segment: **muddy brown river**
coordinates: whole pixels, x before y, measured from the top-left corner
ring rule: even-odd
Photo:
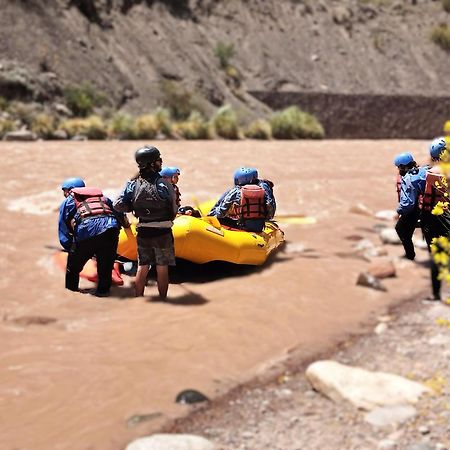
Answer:
[[[58,245],[57,228],[58,207],[63,198],[59,185],[65,177],[78,176],[114,195],[135,172],[133,155],[140,142],[116,142],[66,142],[0,143],[2,157],[0,211],[0,319],[0,448],[7,450],[124,449],[129,441],[159,429],[175,418],[188,414],[191,406],[175,404],[175,397],[182,389],[195,388],[214,399],[241,383],[268,374],[288,360],[302,361],[329,349],[350,334],[363,331],[366,324],[392,304],[412,296],[428,286],[428,271],[411,263],[398,264],[398,278],[386,280],[387,294],[354,285],[357,275],[369,265],[362,259],[342,256],[351,253],[356,238],[367,238],[379,245],[374,218],[349,212],[350,207],[362,202],[372,210],[393,209],[396,205],[394,155],[402,151],[412,151],[420,162],[426,162],[427,146],[425,141],[255,141],[157,142],[166,164],[181,167],[180,187],[183,205],[218,197],[231,184],[233,170],[243,164],[258,167],[261,176],[274,180],[279,213],[314,216],[318,223],[311,225],[284,224],[287,244],[262,267],[256,269],[194,266],[184,267],[173,275],[177,283],[170,286],[168,303],[159,303],[133,298],[130,278],[105,300],[64,290],[64,273],[51,262]],[[155,418],[139,423],[129,422],[131,416],[159,413]],[[388,247],[391,255],[401,255],[401,248]],[[146,291],[148,297],[157,291],[151,282]]]

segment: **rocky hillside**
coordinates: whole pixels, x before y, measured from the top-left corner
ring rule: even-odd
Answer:
[[[18,0],[2,2],[0,18],[0,97],[44,101],[58,98],[66,85],[88,82],[106,94],[111,107],[139,113],[165,103],[169,97],[188,95],[207,113],[221,104],[230,103],[250,115],[261,115],[267,108],[250,92],[297,92],[445,96],[450,92],[449,53],[431,40],[432,29],[442,24],[450,24],[450,14],[445,11],[441,1],[424,0],[124,0]]]

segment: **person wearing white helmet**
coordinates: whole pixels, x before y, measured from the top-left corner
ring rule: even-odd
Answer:
[[[427,171],[423,191],[423,200],[421,216],[421,222],[423,233],[429,249],[430,250],[433,239],[441,236],[450,237],[450,214],[448,206],[448,189],[443,182],[443,175],[440,167],[439,162],[443,154],[447,149],[446,138],[440,137],[433,140],[429,147],[430,158],[435,165]],[[432,295],[429,300],[441,300],[441,282],[439,279],[439,268],[435,263],[433,258],[431,258],[431,273]],[[433,214],[433,210],[437,206],[440,201],[443,211],[440,215]]]
[[[428,166],[419,168],[411,153],[406,152],[396,155],[394,160],[394,164],[398,169],[401,183],[397,183],[398,196],[399,202],[397,209],[399,217],[395,228],[405,250],[405,258],[414,260],[416,255],[412,239],[414,232],[419,220],[420,212],[421,191],[423,190],[423,184]]]

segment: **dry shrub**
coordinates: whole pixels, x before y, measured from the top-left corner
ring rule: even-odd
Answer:
[[[2,137],[7,133],[11,131],[15,131],[17,129],[16,125],[14,121],[10,119],[0,118],[0,138],[4,138]]]
[[[211,137],[210,128],[208,123],[200,113],[196,111],[193,111],[187,120],[174,125],[174,131],[181,137],[185,139],[210,139]]]
[[[324,137],[324,129],[318,120],[312,115],[300,110],[297,106],[292,106],[280,112],[275,113],[272,117],[270,121],[272,129],[272,136],[278,139],[292,139],[305,138],[320,139]]]
[[[158,125],[159,131],[167,137],[171,137],[172,135],[172,120],[170,110],[166,108],[160,108],[160,107],[156,109],[154,114],[158,123]]]
[[[120,139],[134,139],[136,136],[136,126],[134,118],[129,114],[118,112],[120,113],[115,114],[110,121],[108,129],[108,135],[113,138]]]
[[[271,138],[272,134],[271,125],[267,120],[263,119],[257,119],[251,123],[245,130],[244,133],[247,138],[254,139],[259,139],[266,140]]]
[[[8,111],[13,118],[18,120],[24,124],[29,128],[30,128],[33,122],[34,118],[39,111],[40,106],[36,104],[30,103],[15,102],[11,102],[8,108]]]
[[[56,121],[54,117],[48,114],[44,113],[40,113],[35,116],[32,121],[31,126],[31,130],[35,133],[40,137],[46,139],[51,138],[56,128]]]
[[[230,105],[226,105],[218,109],[218,110],[212,119],[212,123],[215,133],[219,136],[228,139],[239,139],[239,130],[237,120],[237,116],[235,112]]]
[[[431,39],[434,43],[438,45],[443,49],[447,51],[450,51],[450,29],[446,24],[442,24],[432,29],[431,35]]]
[[[159,129],[159,124],[158,120],[155,115],[149,114],[140,116],[136,120],[136,139],[152,139],[156,137],[158,133]]]
[[[69,119],[61,123],[59,128],[65,130],[69,137],[77,135],[82,135],[87,137],[90,139],[105,139],[107,136],[107,128],[103,120],[98,116],[93,115],[86,118],[81,118]]]

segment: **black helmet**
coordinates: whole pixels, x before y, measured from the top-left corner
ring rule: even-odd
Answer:
[[[135,154],[135,159],[138,165],[139,169],[144,169],[148,167],[162,156],[159,151],[156,147],[152,146],[145,146],[138,149]]]

